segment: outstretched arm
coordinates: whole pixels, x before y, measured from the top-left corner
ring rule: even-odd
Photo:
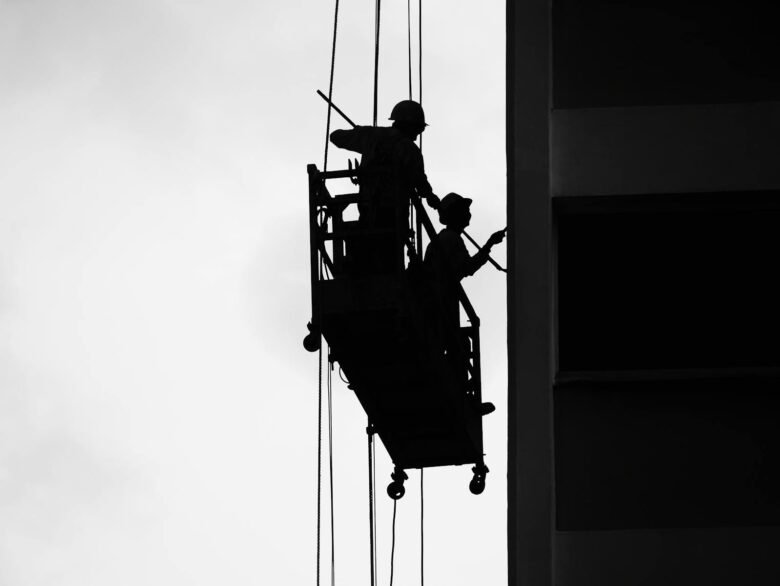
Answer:
[[[492,234],[484,246],[474,255],[468,258],[468,259],[464,264],[463,276],[468,276],[472,275],[488,261],[490,252],[493,246],[503,241],[506,233],[506,228]]]
[[[336,130],[330,134],[330,140],[335,146],[363,154],[366,154],[369,150],[373,141],[372,139],[373,127],[356,126],[356,128]]]
[[[413,185],[418,195],[426,200],[432,209],[437,209],[440,201],[440,198],[434,194],[425,172],[422,154],[413,142],[410,151],[410,158],[407,159],[410,170]]]

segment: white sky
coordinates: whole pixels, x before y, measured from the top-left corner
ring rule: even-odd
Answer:
[[[7,586],[315,584],[317,358],[301,347],[309,310],[305,165],[322,163],[326,110],[314,90],[327,88],[334,4],[314,1],[244,2],[232,0],[0,0],[0,585]],[[504,3],[424,0],[423,100],[430,125],[423,144],[429,178],[438,194],[456,191],[474,198],[472,235],[482,240],[505,223],[504,84]],[[489,266],[465,284],[483,321],[483,393],[499,407],[486,421],[487,489],[479,498],[468,493],[469,467],[430,470],[425,475],[426,584],[505,584],[506,422],[505,278]],[[365,417],[351,393],[335,376],[336,579],[339,585],[368,585],[368,522]],[[374,3],[342,1],[334,100],[356,120],[371,123]],[[394,102],[407,97],[406,2],[383,1],[380,119],[385,120]],[[419,472],[413,471],[398,509],[395,584],[419,584]],[[391,467],[380,444],[378,454],[380,585],[389,583],[391,501],[384,494]],[[323,541],[323,585],[328,583],[330,544]],[[348,154],[333,148],[330,167],[343,167]],[[495,256],[505,263],[503,245]]]

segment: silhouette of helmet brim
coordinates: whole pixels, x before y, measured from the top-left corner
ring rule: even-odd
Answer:
[[[418,126],[422,128],[428,126],[425,120],[425,115],[421,105],[413,100],[404,100],[395,105],[390,115],[389,119],[393,121]]]
[[[466,198],[456,193],[449,193],[440,201],[438,209],[439,219],[441,223],[446,225],[450,222],[452,214],[456,211],[462,208],[469,208],[473,200],[469,198]]]

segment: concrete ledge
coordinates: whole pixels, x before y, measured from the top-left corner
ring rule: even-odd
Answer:
[[[552,116],[551,145],[552,195],[606,195],[764,190],[780,189],[780,102],[757,102],[759,103],[555,110]]]

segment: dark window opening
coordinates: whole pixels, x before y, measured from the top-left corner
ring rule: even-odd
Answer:
[[[558,242],[558,366],[560,371],[590,371],[737,368],[780,368],[780,280],[777,276],[780,241],[780,194],[776,193],[684,196],[561,198],[555,201]]]

